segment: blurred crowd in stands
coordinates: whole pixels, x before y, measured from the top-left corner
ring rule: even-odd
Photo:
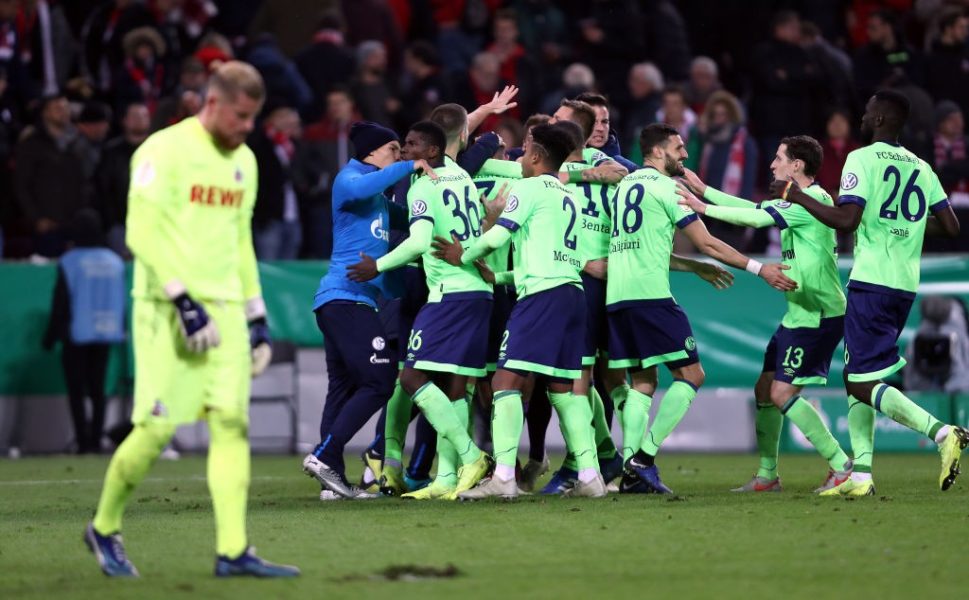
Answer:
[[[858,146],[858,122],[866,99],[879,87],[897,88],[910,98],[914,112],[902,143],[933,165],[963,218],[969,210],[969,162],[963,116],[969,108],[969,1],[919,0],[409,0],[0,0],[0,257],[57,257],[71,245],[70,219],[83,206],[98,210],[110,246],[125,257],[124,228],[130,155],[149,134],[198,112],[210,69],[234,57],[255,65],[268,85],[268,101],[249,143],[259,161],[260,184],[254,219],[254,239],[260,259],[326,258],[331,246],[330,183],[352,152],[347,137],[350,122],[365,118],[403,131],[441,102],[459,102],[471,111],[509,83],[520,87],[517,109],[490,117],[476,133],[499,131],[509,149],[521,144],[522,121],[534,113],[552,113],[562,98],[593,90],[605,94],[612,104],[611,123],[625,156],[638,163],[637,132],[650,122],[665,121],[678,128],[690,148],[689,166],[711,185],[752,200],[763,197],[770,176],[767,168],[782,136],[807,133],[821,139],[826,155],[819,182],[835,195],[845,155]],[[746,252],[772,252],[769,234],[729,227],[716,232]],[[926,241],[929,251],[969,251],[967,236],[955,241]]]

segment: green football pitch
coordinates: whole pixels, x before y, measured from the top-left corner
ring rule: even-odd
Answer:
[[[61,457],[0,461],[0,598],[233,598],[515,598],[678,598],[902,598],[963,597],[969,578],[969,474],[945,494],[937,490],[937,455],[876,455],[877,496],[854,500],[817,498],[811,494],[826,470],[815,456],[781,456],[784,493],[747,496],[726,491],[749,478],[757,459],[749,455],[662,455],[663,478],[677,493],[675,497],[611,495],[601,500],[524,497],[513,503],[410,503],[394,499],[359,502],[319,502],[317,484],[300,473],[300,457],[254,457],[249,515],[250,539],[266,559],[300,565],[304,576],[290,581],[216,580],[213,576],[213,523],[205,481],[204,456],[157,464],[134,497],[125,519],[125,546],[143,577],[132,581],[106,580],[81,541],[82,529],[92,515],[107,459]],[[352,471],[359,471],[359,460],[348,459]]]

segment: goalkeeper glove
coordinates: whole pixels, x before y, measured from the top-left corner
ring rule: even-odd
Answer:
[[[264,302],[262,298],[254,298],[247,301],[246,306],[246,314],[249,325],[251,352],[251,375],[255,377],[262,373],[270,364],[272,357],[272,342],[266,317],[266,311]]]
[[[171,300],[176,308],[180,329],[187,349],[194,353],[202,353],[220,344],[220,337],[215,324],[210,318],[202,305],[189,296],[183,285],[177,281],[173,281],[165,286],[165,292]]]

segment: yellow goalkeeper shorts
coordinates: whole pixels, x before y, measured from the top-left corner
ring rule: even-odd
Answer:
[[[251,359],[248,327],[242,302],[201,302],[204,308],[217,327],[221,340],[220,345],[203,353],[191,353],[187,350],[181,333],[176,309],[171,302],[159,300],[135,299],[133,303],[132,328],[135,366],[133,424],[143,424],[155,418],[176,425],[192,423],[202,418],[207,407],[237,413],[248,422]]]

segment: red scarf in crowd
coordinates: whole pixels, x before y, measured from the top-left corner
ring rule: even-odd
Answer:
[[[736,196],[740,193],[743,182],[745,159],[744,145],[748,135],[745,127],[740,127],[734,134],[730,145],[727,162],[720,188],[725,193]],[[707,142],[703,149],[700,162],[700,179],[706,181],[710,158],[713,148],[713,143]]]
[[[137,64],[131,59],[125,60],[125,69],[132,81],[138,86],[142,93],[144,101],[151,114],[154,114],[161,92],[164,79],[164,71],[160,63],[156,61],[149,74],[142,66]]]

